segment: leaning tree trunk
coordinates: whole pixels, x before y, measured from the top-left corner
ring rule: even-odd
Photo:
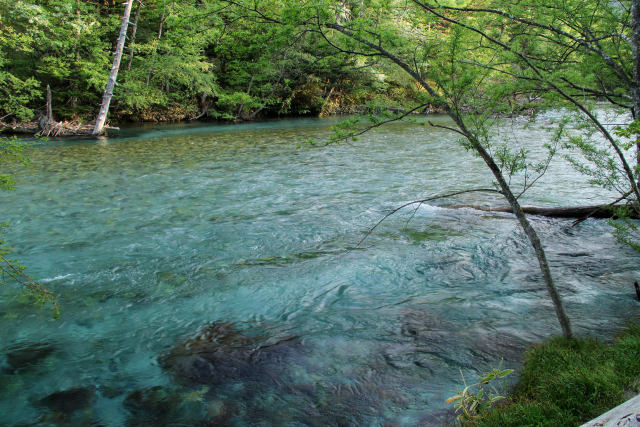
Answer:
[[[108,81],[104,92],[103,99],[99,114],[98,114],[93,132],[93,135],[98,135],[102,133],[108,112],[111,99],[112,98],[117,76],[119,69],[125,43],[126,37],[133,0],[127,0],[121,26],[120,34],[118,40],[113,63]]]
[[[503,195],[507,200],[511,208],[529,241],[534,250],[549,296],[551,299],[564,336],[567,338],[572,338],[572,332],[569,319],[565,311],[562,300],[554,282],[544,249],[536,231],[530,223],[527,217],[504,177],[500,169],[494,160],[474,134],[469,131],[461,117],[446,103],[442,104],[450,118],[457,124],[460,131],[469,142],[491,171],[498,184]]]
[[[572,337],[572,332],[569,319],[564,309],[563,303],[552,277],[550,269],[543,246],[535,230],[531,225],[529,221],[516,198],[513,194],[508,184],[504,179],[501,172],[491,157],[486,158],[483,154],[487,152],[481,146],[475,148],[492,171],[500,186],[503,193],[534,249],[545,284],[549,295],[552,300],[557,317],[564,335],[567,339]]]
[[[360,37],[342,25],[329,23],[326,27],[338,31],[378,52],[382,56],[386,57],[400,67],[431,95],[442,106],[446,113],[457,125],[461,134],[468,140],[472,147],[483,160],[496,179],[502,193],[507,200],[532,246],[535,252],[548,293],[553,303],[555,311],[563,333],[566,338],[572,338],[572,333],[569,319],[566,314],[562,300],[553,280],[550,269],[543,246],[535,230],[529,222],[519,203],[510,188],[497,164],[474,134],[470,132],[459,114],[454,110],[449,102],[442,98],[426,80],[405,62],[380,45]],[[632,0],[639,3],[640,0]]]

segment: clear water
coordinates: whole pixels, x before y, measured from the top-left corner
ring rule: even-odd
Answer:
[[[415,124],[395,124],[370,132],[359,142],[326,147],[297,146],[303,139],[327,137],[332,120],[306,119],[235,125],[191,125],[123,130],[119,139],[38,142],[28,153],[34,167],[11,170],[18,177],[18,191],[0,194],[1,218],[12,223],[6,237],[31,275],[60,297],[61,320],[35,309],[9,285],[0,290],[0,424],[103,425],[318,425],[410,425],[434,423],[461,382],[460,371],[469,379],[504,360],[503,365],[518,368],[525,347],[560,331],[531,251],[512,216],[446,208],[450,203],[504,203],[494,196],[477,193],[424,205],[389,218],[357,249],[357,242],[389,209],[424,196],[492,184],[484,164],[456,144],[455,135]],[[570,221],[535,218],[533,222],[540,233],[577,333],[611,338],[624,322],[640,313],[631,285],[638,273],[638,256],[616,243],[605,220],[588,220],[573,228]],[[230,331],[230,344],[222,353],[243,361],[249,347],[261,355],[209,385],[187,380],[171,368],[169,354],[210,324]],[[605,197],[559,159],[524,202],[553,205],[595,203]],[[51,393],[85,386],[92,398],[76,410],[54,409],[42,400]],[[30,363],[12,367],[9,355],[37,344],[47,345],[51,352]],[[509,130],[533,149],[545,137],[543,129],[522,129],[517,122]],[[156,390],[163,398],[135,399],[135,390]]]

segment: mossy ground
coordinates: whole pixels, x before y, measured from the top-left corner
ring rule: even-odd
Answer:
[[[572,339],[556,338],[534,347],[528,351],[520,380],[507,401],[498,407],[481,414],[468,425],[477,426],[576,426],[588,421],[615,407],[639,392],[640,386],[640,322],[630,325],[612,344],[608,345],[595,339]]]

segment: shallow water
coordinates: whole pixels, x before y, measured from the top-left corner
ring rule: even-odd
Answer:
[[[0,194],[2,219],[12,223],[5,237],[31,275],[57,294],[63,310],[60,321],[34,308],[10,286],[0,290],[0,424],[16,425],[24,423],[130,425],[225,423],[233,425],[426,424],[437,421],[445,402],[461,384],[460,371],[469,379],[504,360],[503,365],[518,368],[525,347],[560,331],[531,251],[512,216],[445,208],[452,203],[503,203],[495,196],[478,193],[422,205],[389,218],[357,249],[356,244],[385,213],[407,201],[466,188],[491,186],[491,178],[482,163],[457,144],[455,135],[416,124],[394,124],[374,130],[356,143],[325,147],[298,146],[305,138],[326,138],[333,120],[305,119],[234,125],[187,125],[125,129],[117,139],[38,142],[28,153],[34,166],[11,171],[18,177],[18,191]],[[540,232],[576,332],[610,339],[625,321],[640,314],[631,284],[638,273],[638,256],[616,243],[605,220],[588,220],[573,228],[569,221],[536,218],[533,224]],[[193,344],[188,339],[208,325],[226,330],[230,344],[214,356],[224,380],[201,381],[185,378],[171,363],[173,351]],[[557,158],[547,174],[525,198],[525,203],[556,205],[595,203],[607,196],[590,186],[564,162]],[[46,395],[81,386],[89,397],[72,410],[46,404]],[[545,136],[542,128],[523,129],[518,122],[509,130],[533,149]],[[49,349],[34,361],[19,364],[12,355],[37,343]]]

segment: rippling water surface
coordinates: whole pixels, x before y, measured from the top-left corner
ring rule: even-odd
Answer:
[[[413,124],[395,124],[375,130],[356,143],[325,147],[298,146],[304,139],[327,137],[332,121],[315,119],[278,121],[240,125],[188,125],[124,130],[118,139],[37,143],[28,153],[34,167],[16,170],[18,191],[0,194],[2,219],[11,222],[6,238],[29,273],[57,294],[63,310],[59,321],[34,308],[8,285],[0,289],[0,424],[103,425],[336,425],[410,425],[438,423],[446,400],[461,383],[460,370],[469,378],[500,363],[518,368],[525,347],[560,331],[526,240],[511,215],[445,208],[453,203],[504,204],[493,195],[473,194],[420,206],[389,218],[357,249],[358,240],[390,209],[424,196],[492,184],[485,167],[446,132]],[[540,232],[577,333],[611,338],[624,322],[640,313],[631,285],[638,272],[638,256],[616,243],[605,220],[588,220],[573,228],[569,221],[536,218],[533,223]],[[524,202],[546,205],[593,203],[605,198],[567,165],[558,160]],[[516,126],[509,131],[533,149],[545,132]]]

